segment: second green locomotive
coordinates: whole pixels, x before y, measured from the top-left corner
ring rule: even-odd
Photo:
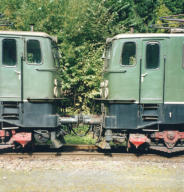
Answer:
[[[127,141],[127,148],[136,147],[136,148],[147,147],[163,151],[170,152],[178,151],[184,149],[184,63],[184,34],[121,34],[107,40],[105,55],[104,80],[101,84],[101,98],[103,109],[103,130],[106,143]]]

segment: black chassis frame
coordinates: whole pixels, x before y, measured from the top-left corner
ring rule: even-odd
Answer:
[[[118,103],[114,102],[116,103],[104,103],[103,105],[105,106],[104,115],[103,127],[106,129],[117,130],[136,130],[140,129],[140,130],[145,128],[152,129],[152,127],[156,127],[172,129],[180,129],[184,128],[184,104],[148,104],[126,103]],[[150,109],[145,110],[145,106],[150,107]],[[148,117],[151,119],[144,119],[144,117]]]
[[[29,129],[37,128],[41,128],[45,129],[56,128],[60,125],[59,123],[59,119],[57,113],[57,102],[53,101],[53,102],[46,101],[30,102],[22,102],[2,101],[4,102],[0,102],[0,118],[1,128],[7,129],[18,128],[31,128]]]

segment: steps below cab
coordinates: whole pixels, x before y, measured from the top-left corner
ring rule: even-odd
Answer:
[[[19,122],[20,118],[20,110],[19,103],[17,102],[2,102],[1,105],[1,119],[4,119],[4,122],[1,123],[1,128],[4,129],[9,129],[16,128],[17,130],[17,126],[13,124],[17,124],[14,122]],[[9,122],[11,123],[6,123]]]
[[[143,104],[142,107],[141,113],[141,117],[143,121],[158,121],[159,117],[159,105],[157,104]]]

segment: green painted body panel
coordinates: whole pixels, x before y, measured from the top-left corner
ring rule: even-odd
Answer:
[[[21,91],[23,91],[23,100],[27,100],[28,98],[35,99],[54,99],[54,93],[53,91],[54,87],[54,74],[55,66],[51,46],[51,38],[43,36],[25,35],[24,36],[18,35],[15,36],[3,34],[4,35],[0,35],[0,52],[2,53],[2,40],[8,38],[15,39],[17,43],[17,65],[9,67],[2,65],[2,55],[1,53],[0,60],[0,101],[21,101]],[[42,64],[28,64],[26,60],[26,41],[30,39],[38,40],[40,41],[42,58]],[[23,87],[21,84],[21,57],[23,57]]]
[[[26,37],[26,41],[31,39],[35,39],[40,41],[41,45],[42,63],[40,64],[28,64],[25,60],[24,65],[24,99],[31,98],[31,99],[40,98],[53,98],[54,81],[53,78],[54,73],[53,70],[49,71],[49,69],[55,69],[54,64],[51,47],[50,39],[46,38],[40,38]]]
[[[21,77],[19,73],[21,69],[21,58],[23,55],[23,50],[24,52],[23,46],[24,48],[24,42],[22,38],[12,36],[11,38],[15,39],[16,40],[17,56],[17,64],[14,66],[10,66],[2,65],[2,41],[4,38],[8,38],[5,36],[0,36],[0,50],[1,54],[0,61],[0,100],[3,101],[20,101],[21,97]]]
[[[167,39],[155,39],[151,38],[153,39],[143,39],[142,42],[142,61],[141,72],[140,77],[141,75],[140,88],[140,102],[143,103],[161,103],[163,102],[164,90],[164,79],[165,73],[164,75],[165,67],[164,68],[165,63],[163,62],[167,61],[165,59],[167,56],[167,47],[166,45]],[[146,64],[146,45],[151,42],[155,42],[159,44],[160,48],[160,58],[159,67],[155,69],[147,69]]]
[[[112,58],[109,63],[108,71],[105,75],[105,79],[109,79],[109,99],[116,100],[136,100],[136,102],[139,98],[139,82],[140,68],[140,64],[138,58],[140,58],[141,50],[140,40],[138,39],[132,39],[130,40],[118,40],[113,42],[111,56]],[[136,58],[137,56],[137,62],[135,66],[125,66],[121,65],[121,54],[123,43],[127,41],[132,41],[136,43],[137,45],[137,53]]]
[[[177,103],[184,102],[184,69],[182,65],[182,64],[184,61],[182,61],[183,55],[184,37],[179,37],[181,38],[171,38],[168,43],[168,53],[167,57],[166,66],[165,89],[165,102],[175,102]]]
[[[184,67],[182,66],[184,62],[184,35],[172,34],[163,34],[165,35],[159,34],[161,35],[153,35],[153,37],[150,35],[138,37],[132,35],[132,37],[115,38],[109,43],[112,47],[108,66],[106,68],[104,74],[104,79],[108,80],[109,95],[107,99],[111,100],[132,101],[139,103],[179,103],[184,102]],[[155,69],[146,69],[146,46],[148,42],[158,42],[160,46],[160,56],[159,67]],[[121,58],[123,43],[126,42],[135,42],[137,47],[136,48],[136,65],[132,66],[121,66]]]

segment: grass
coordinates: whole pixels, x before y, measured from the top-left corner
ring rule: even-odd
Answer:
[[[94,139],[93,138],[91,134],[87,134],[89,135],[82,137],[74,135],[69,135],[65,136],[66,145],[67,144],[87,144],[85,145],[95,144],[96,140]]]
[[[73,133],[70,134],[65,136],[66,145],[67,144],[87,144],[85,145],[95,144],[96,140],[93,138],[93,134],[94,133],[90,132],[85,136],[81,136],[83,137],[78,136]],[[80,126],[75,128],[73,128],[75,132],[79,135],[84,135],[89,128],[89,126],[85,125],[84,126]]]

